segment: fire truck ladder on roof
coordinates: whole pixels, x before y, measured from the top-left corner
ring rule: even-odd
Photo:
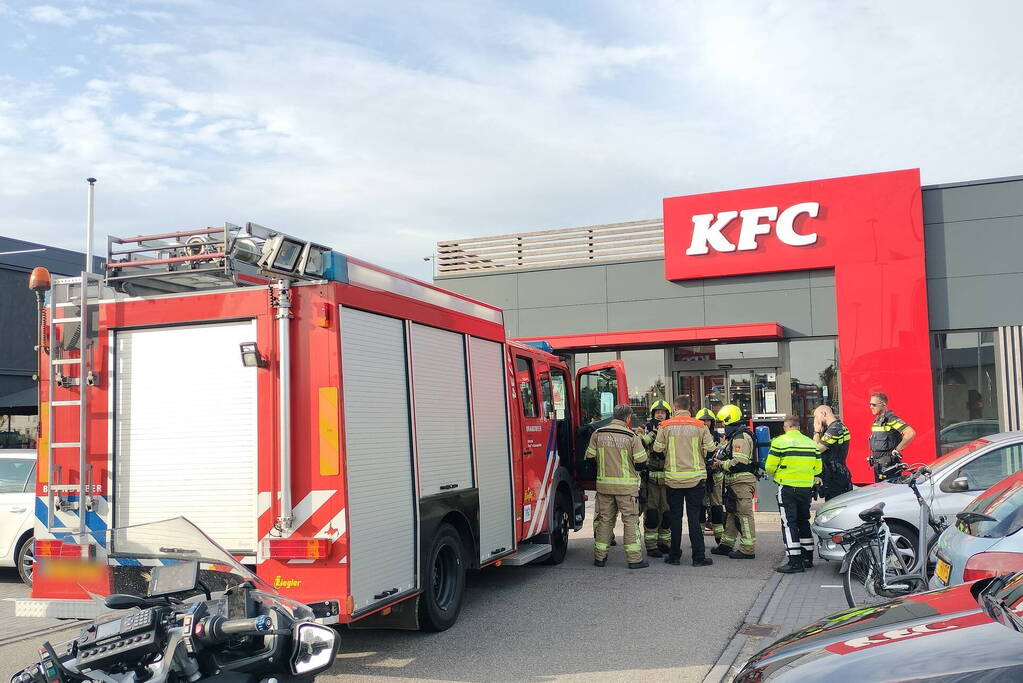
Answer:
[[[89,387],[95,383],[91,363],[92,332],[90,328],[91,317],[102,290],[102,276],[83,271],[80,277],[56,279],[50,299],[47,340],[49,345],[48,386],[49,418],[47,422],[47,531],[69,531],[67,527],[56,520],[56,512],[62,510],[78,510],[78,533],[86,533],[86,512],[93,508],[92,468],[87,461],[89,443],[87,426]],[[55,426],[58,410],[77,410],[79,427],[79,441],[55,442]],[[70,483],[70,472],[66,472],[68,483],[63,482],[65,474],[60,466],[55,466],[54,452],[59,449],[77,449],[79,453],[78,483]],[[78,394],[78,398],[56,398],[57,386]],[[65,372],[77,366],[77,374]],[[77,500],[70,499],[77,492]]]

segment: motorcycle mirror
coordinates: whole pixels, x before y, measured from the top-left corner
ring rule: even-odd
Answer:
[[[291,660],[292,673],[297,676],[310,676],[320,673],[330,667],[336,657],[340,644],[338,635],[332,628],[311,622],[303,622],[294,627],[293,634],[295,645],[295,650]]]
[[[105,606],[110,609],[128,609],[134,607],[145,607],[150,605],[150,602],[143,598],[125,594],[113,594],[106,597],[104,601]]]

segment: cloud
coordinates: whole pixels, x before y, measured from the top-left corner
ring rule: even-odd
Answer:
[[[40,23],[52,24],[62,26],[71,26],[75,20],[61,9],[50,5],[39,5],[29,8],[27,15],[28,19]]]
[[[75,76],[80,73],[79,69],[66,65],[61,65],[54,70],[54,74],[60,78],[67,78]]]
[[[665,196],[921,165],[926,183],[1018,173],[1023,143],[1012,132],[1023,101],[1023,78],[1014,67],[1023,51],[1012,34],[1023,8],[992,3],[983,19],[958,6],[921,3],[683,4],[656,0],[638,7],[610,3],[529,10],[503,4],[374,4],[310,2],[301,14],[270,3],[159,3],[158,15],[114,0],[101,6],[107,19],[53,55],[40,53],[41,72],[0,83],[0,123],[0,164],[21,169],[18,179],[0,187],[11,234],[57,242],[76,241],[82,177],[99,176],[99,223],[114,234],[252,219],[421,276],[430,276],[422,259],[440,239],[656,217]],[[90,82],[72,78],[68,61],[80,66],[88,54]]]

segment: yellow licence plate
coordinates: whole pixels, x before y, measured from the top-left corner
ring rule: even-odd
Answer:
[[[947,584],[948,586],[951,568],[950,564],[942,560],[939,560],[936,567],[935,574],[946,586]]]

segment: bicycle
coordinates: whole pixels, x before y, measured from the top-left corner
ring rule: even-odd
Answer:
[[[928,585],[928,559],[932,548],[938,537],[948,525],[944,517],[936,519],[931,515],[930,506],[923,498],[917,485],[918,478],[932,473],[927,467],[921,466],[912,472],[904,483],[909,486],[915,495],[919,508],[917,551],[911,568],[892,542],[892,534],[884,518],[884,502],[862,511],[858,515],[865,524],[833,535],[832,540],[847,549],[841,569],[846,600],[850,608],[875,604],[925,590]],[[898,464],[892,468],[892,475],[898,476],[908,472],[904,465]],[[927,538],[925,523],[934,533]]]

